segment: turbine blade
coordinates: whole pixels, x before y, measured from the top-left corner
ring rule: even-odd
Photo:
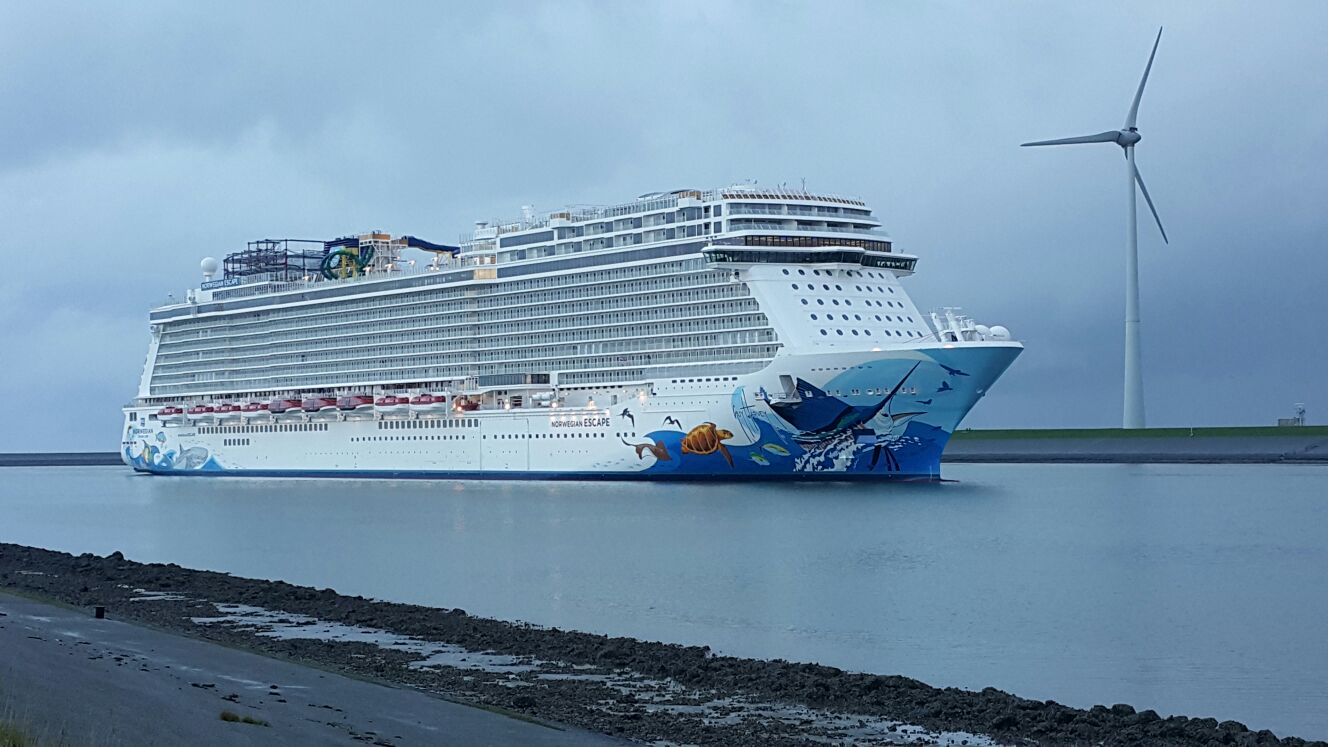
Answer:
[[[1155,42],[1140,83],[1127,116],[1124,129],[1130,129],[1135,128],[1138,110],[1141,99],[1154,59],[1160,40],[1162,29],[1160,26]]]
[[[1136,165],[1134,169],[1134,177],[1156,222],[1165,244],[1170,244],[1152,200]]]
[[[1091,135],[1050,140],[1023,143],[1020,147],[1076,144],[1085,143],[1116,142],[1119,132],[1114,130]]]

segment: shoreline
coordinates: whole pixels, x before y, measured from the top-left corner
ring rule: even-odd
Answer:
[[[707,648],[635,640],[473,617],[463,611],[377,601],[275,581],[254,580],[167,564],[141,564],[114,553],[106,557],[68,554],[0,542],[0,589],[47,599],[80,608],[102,605],[110,617],[355,676],[420,690],[454,700],[635,740],[734,745],[802,744],[820,740],[848,740],[862,744],[1054,744],[1287,745],[1328,744],[1252,731],[1233,721],[1175,716],[1166,718],[1125,705],[1076,709],[1049,701],[1029,700],[990,688],[978,692],[933,687],[906,677],[847,672],[823,665],[717,656]]]

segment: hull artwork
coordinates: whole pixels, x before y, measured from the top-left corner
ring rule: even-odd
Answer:
[[[711,383],[705,396],[696,396],[697,381],[661,382],[637,395],[598,406],[534,412],[411,413],[376,417],[300,415],[268,422],[145,428],[130,425],[125,432],[124,459],[137,470],[159,474],[225,476],[366,476],[402,478],[583,479],[938,479],[941,454],[955,426],[1023,349],[1016,343],[958,343],[891,351],[781,356],[760,372]]]

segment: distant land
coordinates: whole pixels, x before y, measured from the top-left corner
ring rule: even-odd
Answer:
[[[1328,465],[1328,426],[1258,426],[1254,427],[1219,427],[1126,429],[1050,429],[960,430],[955,432],[943,455],[945,462],[989,462],[1031,463],[1050,462],[1165,463],[1316,463]]]
[[[943,455],[943,461],[959,463],[999,462],[1004,463],[1315,463],[1328,465],[1328,426],[1255,426],[1239,427],[1154,428],[1133,430],[1114,428],[1092,429],[1010,429],[988,430],[961,429],[955,432]],[[34,452],[26,453],[0,453],[0,466],[100,466],[121,464],[119,452]]]

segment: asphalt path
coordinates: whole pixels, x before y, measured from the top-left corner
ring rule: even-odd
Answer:
[[[94,617],[88,613],[0,593],[0,719],[15,722],[40,742],[67,745],[367,745],[622,745],[618,740],[567,727],[530,721],[443,700],[418,691],[386,686],[140,626]],[[267,725],[224,721],[221,716],[224,711],[263,722]]]

